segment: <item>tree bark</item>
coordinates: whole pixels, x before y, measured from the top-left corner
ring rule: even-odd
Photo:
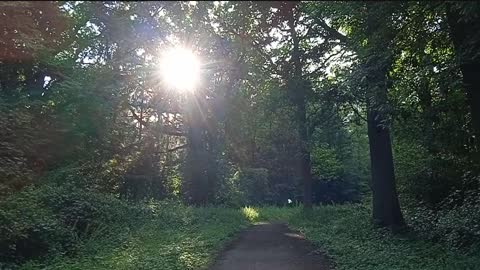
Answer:
[[[306,209],[312,208],[312,184],[311,161],[310,152],[308,148],[308,143],[309,139],[307,127],[306,96],[306,86],[302,74],[302,64],[300,56],[300,41],[295,29],[296,23],[295,10],[293,4],[288,12],[288,23],[293,44],[292,59],[294,70],[292,80],[293,84],[290,89],[293,102],[296,107],[296,117],[299,139],[299,157],[300,171],[303,182],[303,204]]]
[[[299,122],[300,148],[300,158],[301,174],[303,181],[304,186],[303,203],[305,208],[312,208],[312,182],[311,163],[311,159],[310,152],[308,148],[308,138],[306,124],[306,112],[305,103],[297,105],[297,119]]]
[[[368,63],[369,67],[384,67],[379,69],[374,69],[367,78],[368,82],[367,109],[367,119],[371,166],[373,201],[373,219],[378,225],[388,227],[400,227],[404,225],[404,220],[401,211],[396,189],[391,139],[385,109],[387,102],[387,84],[386,79],[388,70],[386,65],[382,64],[379,57],[372,57],[379,60]]]
[[[207,166],[208,166],[207,162],[208,158],[206,149],[205,126],[204,112],[202,108],[202,100],[199,94],[195,93],[187,97],[187,104],[186,121],[188,126],[187,137],[188,144],[185,171],[184,193],[188,196],[187,200],[196,205],[205,205],[208,201],[209,189]]]
[[[366,32],[369,40],[369,45],[365,48],[364,63],[364,69],[367,74],[366,79],[367,103],[367,119],[371,166],[373,201],[373,218],[376,223],[381,226],[396,228],[404,226],[404,220],[401,211],[396,189],[392,149],[388,120],[388,113],[387,109],[388,101],[387,95],[388,89],[388,71],[390,70],[393,56],[389,48],[394,36],[392,29],[385,29],[386,26],[385,21],[390,19],[388,15],[379,13],[382,9],[380,4],[375,3],[369,6],[367,18]],[[390,33],[391,36],[386,36],[382,33]]]
[[[369,145],[370,149],[371,171],[372,179],[373,205],[373,219],[378,225],[392,227],[405,225],[400,207],[396,190],[392,149],[389,129],[381,123],[381,114],[377,109],[369,108],[367,117]]]

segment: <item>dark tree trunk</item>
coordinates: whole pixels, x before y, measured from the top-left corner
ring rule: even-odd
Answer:
[[[480,30],[480,20],[478,17],[473,19],[462,17],[459,10],[461,3],[449,3],[447,6],[447,19],[450,29],[450,34],[455,50],[457,58],[460,63],[460,67],[463,77],[463,83],[467,98],[471,111],[472,123],[475,129],[477,135],[480,133],[480,56],[478,55],[480,52],[480,42],[478,34]]]
[[[185,167],[185,172],[184,193],[188,196],[187,200],[196,205],[203,205],[208,202],[209,188],[207,166],[207,162],[208,158],[206,149],[205,126],[206,126],[202,107],[202,100],[197,93],[188,97],[186,118],[188,126],[187,138],[188,144],[187,155]]]
[[[394,165],[393,160],[392,147],[388,123],[387,113],[385,108],[387,103],[387,82],[386,82],[388,66],[380,61],[384,60],[380,57],[370,57],[373,61],[368,63],[368,67],[379,67],[378,69],[370,68],[371,72],[367,79],[368,90],[367,97],[367,119],[371,166],[373,201],[373,219],[379,225],[389,227],[400,227],[404,225],[403,217],[400,208],[395,182]]]
[[[300,147],[300,158],[301,174],[303,181],[304,186],[303,203],[305,208],[312,208],[312,182],[311,165],[311,161],[310,152],[307,144],[309,139],[308,136],[306,124],[306,112],[305,103],[297,105],[297,119],[299,123]]]
[[[382,3],[371,3],[368,10],[366,30],[369,40],[369,47],[365,49],[366,54],[364,55],[365,63],[364,69],[366,73],[367,109],[367,122],[371,164],[373,203],[373,218],[376,223],[381,226],[396,228],[404,226],[404,220],[401,211],[396,189],[392,148],[388,120],[388,101],[387,97],[388,85],[388,71],[390,70],[393,57],[389,47],[394,37],[394,31],[391,29],[385,29],[386,25],[385,22],[391,19],[387,13],[379,13],[384,9],[376,7],[382,7]],[[390,36],[383,35],[390,32]],[[378,36],[384,37],[380,40]]]
[[[400,207],[396,190],[392,150],[389,129],[381,123],[381,114],[377,109],[369,108],[367,120],[368,120],[368,134],[370,151],[373,198],[373,218],[376,223],[383,226],[402,226],[404,222]]]
[[[373,201],[373,219],[379,225],[389,227],[400,227],[404,225],[403,217],[401,212],[396,188],[391,139],[388,125],[387,98],[387,73],[391,63],[382,55],[375,56],[370,56],[366,66],[369,71],[367,78],[367,119],[371,166]]]
[[[419,98],[419,104],[421,108],[423,113],[422,115],[424,132],[423,143],[426,147],[429,153],[435,154],[434,143],[435,134],[434,131],[434,124],[436,116],[432,106],[432,96],[430,91],[431,87],[429,84],[428,80],[423,80],[416,91]]]
[[[296,107],[296,115],[297,129],[299,137],[299,141],[298,146],[300,171],[303,182],[303,207],[308,209],[312,207],[312,185],[311,162],[310,152],[308,146],[309,137],[307,128],[306,95],[306,85],[302,75],[302,67],[300,47],[300,40],[295,29],[296,23],[295,8],[293,3],[289,6],[288,15],[288,22],[293,44],[292,57],[293,67],[294,69],[293,76],[290,80],[291,84],[289,88],[290,94],[293,102]]]
[[[476,61],[473,63],[465,64],[461,65],[461,69],[463,76],[463,83],[466,91],[467,97],[468,102],[471,110],[472,123],[478,135],[480,132],[480,61]]]

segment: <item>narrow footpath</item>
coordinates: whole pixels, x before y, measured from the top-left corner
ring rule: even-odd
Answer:
[[[209,270],[331,270],[330,262],[326,256],[316,250],[303,236],[296,232],[292,231],[284,224],[272,224],[268,223],[255,225],[241,233],[238,239],[232,242],[219,256],[213,265]]]

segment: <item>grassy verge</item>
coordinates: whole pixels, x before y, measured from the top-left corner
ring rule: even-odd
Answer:
[[[212,259],[225,242],[246,226],[248,222],[240,210],[221,208],[194,208],[175,204],[168,205],[168,209],[156,209],[153,217],[130,231],[124,231],[120,228],[117,229],[118,233],[112,234],[109,238],[104,237],[94,238],[86,241],[76,254],[71,257],[61,256],[55,257],[43,263],[31,262],[23,265],[21,269],[150,269],[176,270],[203,269],[208,266]]]
[[[288,208],[267,207],[254,209],[258,212],[258,220],[287,222],[289,226],[302,232],[311,241],[323,249],[335,261],[337,270],[350,269],[367,270],[405,270],[409,269],[422,270],[438,270],[442,269],[457,270],[477,269],[480,264],[480,254],[479,250],[463,251],[452,251],[438,244],[419,239],[412,235],[399,236],[374,228],[370,221],[370,209],[360,205],[346,205],[342,206],[326,206],[316,207],[309,213],[303,213],[300,207]]]
[[[126,226],[110,227],[108,231],[84,241],[72,256],[54,256],[40,262],[31,261],[23,265],[21,269],[145,269],[182,270],[205,269],[225,243],[253,221],[287,222],[291,227],[300,231],[311,241],[323,249],[335,262],[337,270],[351,269],[364,270],[404,270],[411,269],[430,270],[453,269],[458,270],[477,269],[480,264],[480,254],[478,250],[464,251],[455,251],[434,243],[417,238],[413,235],[394,235],[389,232],[375,228],[370,222],[370,210],[361,205],[327,206],[316,207],[306,214],[300,207],[284,208],[272,207],[233,209],[212,207],[204,208],[189,207],[176,203],[157,203],[151,205],[144,217],[139,217],[138,226],[130,227]]]

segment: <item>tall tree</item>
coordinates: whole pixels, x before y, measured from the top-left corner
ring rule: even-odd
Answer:
[[[295,118],[297,126],[297,131],[299,136],[298,143],[298,148],[299,154],[298,158],[301,176],[303,184],[303,203],[305,208],[312,208],[312,184],[311,157],[309,147],[309,142],[307,116],[307,89],[308,85],[303,74],[303,66],[301,57],[302,53],[300,46],[301,41],[298,35],[297,31],[298,22],[301,15],[296,2],[287,2],[281,7],[280,12],[285,13],[285,17],[291,39],[291,53],[290,53],[293,71],[287,80],[289,95],[295,107]]]
[[[337,3],[327,3],[319,4],[317,22],[325,31],[330,38],[340,40],[344,46],[354,51],[358,58],[355,80],[361,80],[354,83],[364,89],[364,95],[366,99],[368,136],[369,140],[373,199],[373,219],[382,226],[402,226],[404,222],[401,212],[396,188],[392,149],[389,127],[389,108],[387,93],[390,86],[388,75],[391,68],[394,53],[393,46],[396,30],[394,26],[394,17],[398,16],[399,4],[391,4],[367,2],[361,3],[357,2],[346,5]],[[346,36],[331,26],[332,22],[335,27],[341,28],[347,32]],[[329,18],[331,23],[326,23],[325,18]],[[355,15],[351,14],[355,9]]]
[[[383,3],[366,3],[365,8],[365,19],[364,26],[367,43],[361,55],[363,68],[365,69],[365,84],[367,93],[367,119],[371,164],[373,200],[373,217],[375,221],[384,226],[403,226],[404,222],[400,207],[396,188],[391,139],[389,128],[388,102],[387,95],[389,84],[388,72],[391,68],[393,57],[393,42],[395,35],[395,30],[392,26],[392,17],[395,16],[393,8],[387,6]]]

